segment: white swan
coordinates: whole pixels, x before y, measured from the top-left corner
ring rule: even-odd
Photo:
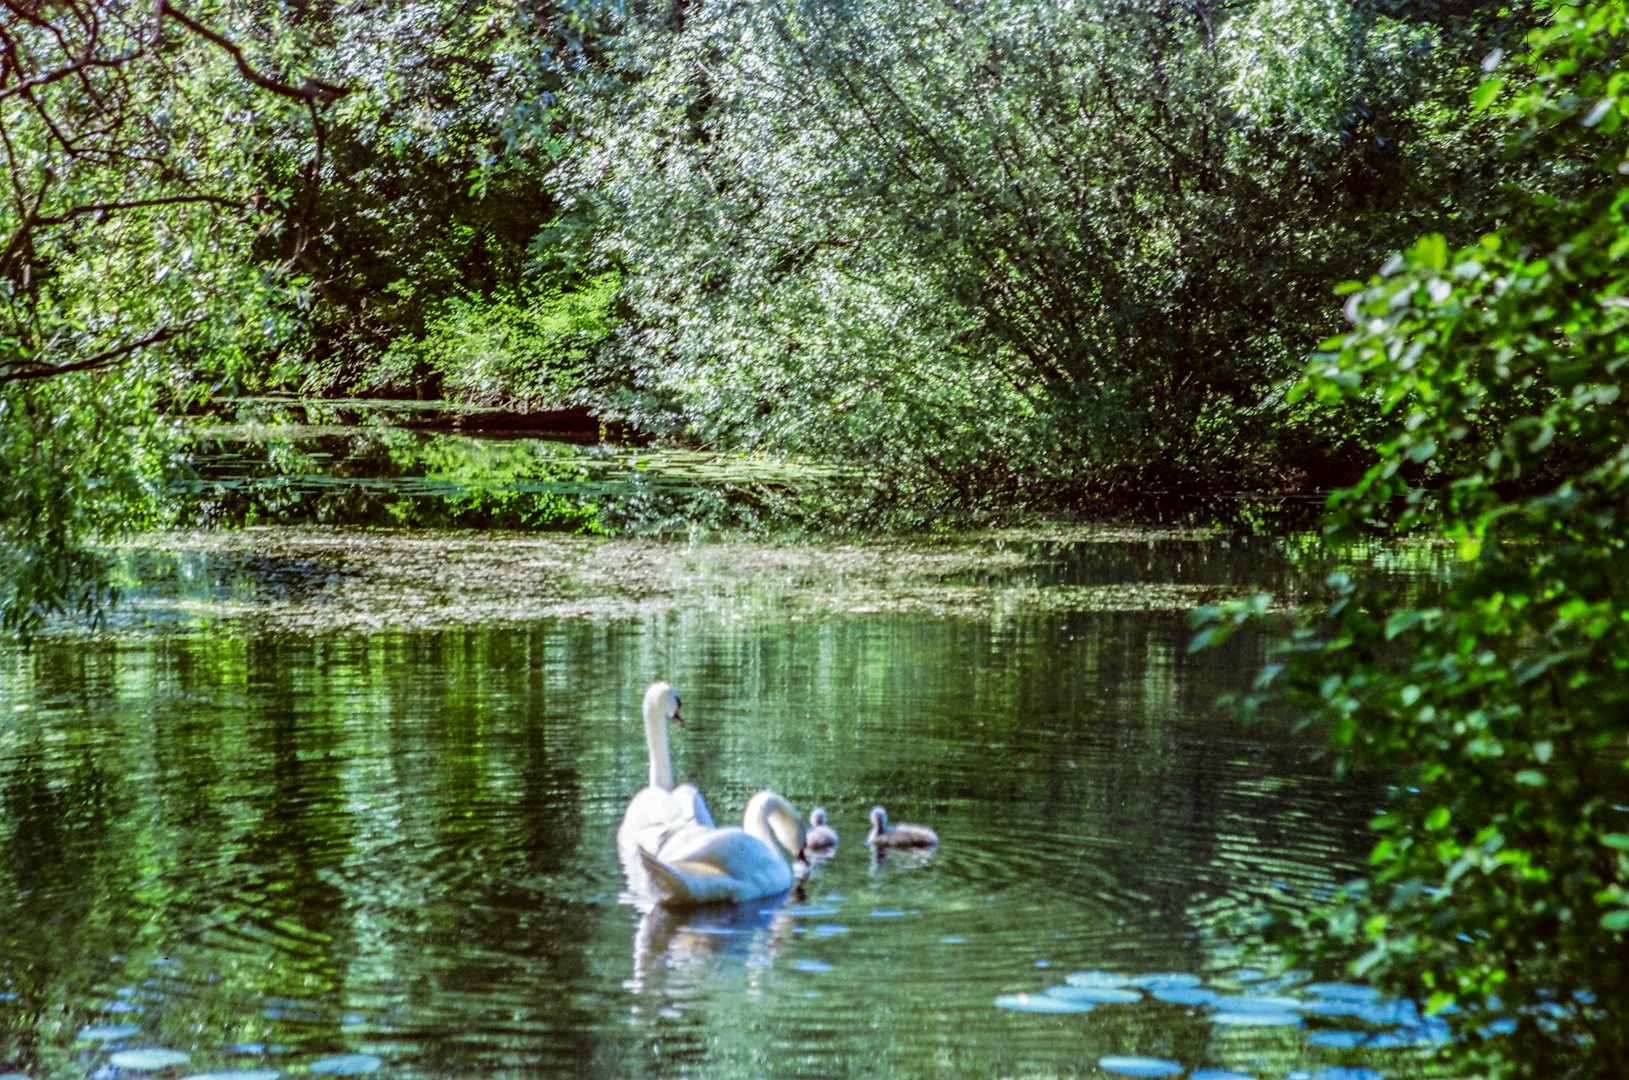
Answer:
[[[636,852],[643,848],[657,853],[676,833],[693,828],[714,828],[714,821],[700,792],[694,785],[687,784],[674,788],[666,721],[670,718],[683,725],[680,694],[666,682],[656,682],[649,687],[644,697],[642,710],[649,765],[648,785],[637,793],[627,807],[617,835],[618,854],[625,867],[636,864]]]
[[[836,847],[839,838],[837,833],[829,826],[826,810],[822,807],[816,807],[810,812],[809,819],[810,826],[806,834],[806,847],[811,852],[828,850]]]
[[[673,839],[657,856],[642,848],[637,852],[647,875],[651,896],[665,906],[678,907],[717,903],[738,903],[785,893],[807,870],[804,826],[796,810],[785,798],[772,791],[760,791],[750,799],[743,817],[743,828],[690,829]],[[794,857],[795,867],[789,865],[781,850]]]
[[[868,845],[884,848],[923,848],[936,846],[939,838],[932,829],[925,826],[903,823],[890,827],[888,823],[885,809],[878,804],[870,811],[871,830],[867,838]]]

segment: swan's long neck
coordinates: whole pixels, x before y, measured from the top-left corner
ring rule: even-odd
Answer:
[[[773,847],[777,845],[794,858],[802,854],[806,837],[805,827],[797,811],[783,796],[771,791],[763,791],[754,795],[749,801],[743,816],[743,827],[747,832]]]
[[[674,784],[666,721],[659,701],[646,699],[643,711],[645,733],[649,762],[649,786],[666,791],[672,790]]]

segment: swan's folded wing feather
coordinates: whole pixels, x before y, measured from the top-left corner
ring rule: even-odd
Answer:
[[[791,887],[791,870],[778,852],[740,828],[693,830],[683,837],[683,843],[670,843],[659,858],[642,848],[638,853],[654,897],[664,904],[679,905],[745,901],[773,895]]]
[[[695,784],[682,784],[672,790],[671,796],[679,806],[684,817],[695,824],[710,828],[715,827],[715,822],[704,797]]]

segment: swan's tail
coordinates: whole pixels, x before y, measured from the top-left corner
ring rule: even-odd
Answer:
[[[647,878],[651,894],[660,903],[670,903],[688,898],[690,891],[687,882],[682,873],[662,862],[643,848],[639,848],[638,855]]]

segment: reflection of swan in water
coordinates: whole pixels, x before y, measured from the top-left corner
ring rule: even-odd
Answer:
[[[804,825],[792,804],[773,791],[760,791],[748,803],[741,828],[684,829],[665,840],[656,856],[642,845],[638,853],[648,878],[648,892],[658,903],[678,907],[717,903],[740,903],[784,893],[807,873]],[[789,866],[781,850],[793,857],[796,866]]]
[[[693,784],[674,786],[666,723],[670,718],[683,725],[680,709],[680,695],[666,682],[656,682],[649,687],[644,697],[642,709],[649,766],[649,782],[629,803],[617,835],[619,857],[631,877],[638,865],[636,853],[641,848],[658,853],[676,835],[688,829],[714,827],[714,821],[700,792]]]
[[[703,983],[712,977],[709,969],[718,964],[743,963],[752,967],[769,967],[792,934],[798,920],[786,909],[787,897],[779,896],[753,902],[679,910],[655,904],[642,914],[634,939],[634,979],[629,988],[636,990],[656,989],[651,980],[660,972],[667,978],[681,974]]]

